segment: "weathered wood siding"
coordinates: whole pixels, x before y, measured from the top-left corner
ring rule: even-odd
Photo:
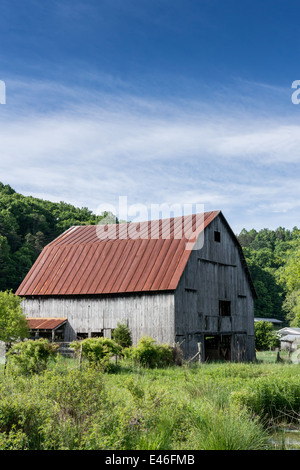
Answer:
[[[174,293],[159,293],[157,294],[140,294],[121,296],[114,296],[90,297],[86,296],[74,297],[44,297],[26,298],[23,303],[23,310],[26,316],[31,317],[67,317],[68,321],[65,341],[75,340],[78,333],[85,333],[89,334],[103,332],[103,336],[110,337],[112,329],[116,328],[118,322],[126,322],[131,330],[134,344],[144,335],[149,335],[159,342],[174,343]]]
[[[192,252],[175,294],[175,328],[176,340],[181,342],[186,356],[191,357],[198,351],[197,343],[201,342],[203,348],[205,336],[226,334],[232,335],[231,360],[253,360],[255,356],[254,337],[254,299],[246,273],[243,267],[239,249],[225,223],[221,217],[217,217],[205,230],[203,247]],[[231,301],[231,316],[219,316],[219,300]],[[214,231],[220,232],[221,242],[214,241]]]
[[[29,317],[66,317],[68,321],[65,340],[69,341],[74,339],[78,333],[91,335],[102,332],[104,336],[109,337],[112,329],[116,328],[118,322],[126,322],[131,330],[134,344],[144,335],[148,335],[160,342],[173,344],[175,340],[181,343],[186,359],[194,356],[198,350],[197,343],[201,342],[203,350],[203,357],[205,361],[205,337],[211,336],[222,338],[226,334],[230,342],[230,359],[235,360],[253,360],[255,356],[254,335],[254,299],[250,283],[245,270],[239,247],[223,216],[217,216],[204,231],[204,244],[202,248],[192,251],[175,293],[167,292],[89,296],[60,296],[27,298],[24,302],[24,313]],[[219,301],[230,301],[231,311],[229,316],[219,316]],[[220,242],[214,240],[214,231],[220,232]]]

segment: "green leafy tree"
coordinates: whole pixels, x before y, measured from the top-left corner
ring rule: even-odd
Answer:
[[[299,247],[300,237],[300,232],[296,227],[291,231],[279,226],[276,230],[263,229],[257,232],[253,229],[249,231],[243,229],[238,236],[239,241],[241,245],[259,298],[255,302],[255,316],[264,318],[271,317],[285,321],[286,317],[286,311],[283,307],[288,290],[286,285],[280,278],[281,272],[284,270],[290,256]]]
[[[116,343],[120,345],[122,349],[128,347],[132,346],[132,335],[130,330],[126,323],[118,323],[116,328],[112,333],[112,338]]]
[[[6,237],[5,237],[0,234],[0,290],[6,290],[8,283],[13,280],[15,271],[15,267],[14,262],[11,256],[10,249],[8,242]]]
[[[0,292],[0,340],[6,343],[7,348],[13,343],[17,341],[29,337],[29,329],[27,321],[25,316],[22,311],[21,304],[21,298],[15,295],[10,291]]]
[[[292,327],[300,327],[300,290],[294,290],[287,294],[283,306],[283,308],[286,313],[286,317]]]
[[[280,346],[280,341],[273,327],[272,323],[265,321],[259,321],[255,323],[255,343],[256,349],[260,351],[267,350],[271,348]]]
[[[300,246],[297,246],[289,251],[289,255],[287,260],[285,264],[278,273],[278,278],[286,292],[285,299],[283,305],[283,310],[285,311],[287,320],[289,321],[291,326],[298,327],[300,326]]]
[[[285,264],[279,272],[279,277],[280,281],[288,292],[292,292],[292,291],[300,289],[300,245],[294,249],[289,251],[289,255],[287,260]]]
[[[253,241],[256,237],[257,235],[257,231],[254,229],[247,231],[246,229],[242,229],[242,230],[238,236],[239,241],[241,245],[241,246],[245,248],[250,246]]]
[[[277,281],[275,273],[271,270],[263,268],[252,260],[248,260],[248,265],[257,295],[257,299],[255,301],[254,309],[256,317],[269,318],[276,318],[282,320],[284,319],[284,314],[282,306],[283,302],[283,288]]]

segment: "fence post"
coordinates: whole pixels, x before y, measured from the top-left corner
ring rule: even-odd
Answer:
[[[79,357],[79,369],[81,369],[82,357],[82,344],[81,342]]]
[[[198,347],[198,354],[199,352],[198,359],[199,363],[203,362],[202,361],[202,343],[200,342],[197,343]]]

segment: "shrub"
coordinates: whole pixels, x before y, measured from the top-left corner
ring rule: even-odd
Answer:
[[[265,321],[259,321],[255,323],[255,343],[256,349],[261,351],[280,346],[280,340],[275,331],[273,331],[273,327],[272,323]]]
[[[111,357],[120,354],[121,348],[113,339],[100,337],[98,338],[88,338],[82,341],[76,341],[70,344],[70,348],[74,348],[77,353],[81,350],[82,352],[82,357],[87,359],[90,365],[99,365],[105,368],[109,367]]]
[[[40,428],[50,415],[49,403],[47,407],[42,399],[39,403],[36,397],[32,397],[28,394],[19,394],[16,396],[12,395],[2,397],[0,405],[0,450],[9,449],[18,449],[18,450],[34,448],[39,448],[40,444]]]
[[[28,439],[26,435],[26,434],[21,431],[16,431],[12,430],[8,433],[0,433],[0,450],[27,450],[28,448]]]
[[[118,323],[116,328],[112,333],[112,339],[123,349],[131,346],[132,344],[132,337],[131,332],[128,326],[124,323]]]
[[[101,417],[109,405],[106,400],[103,379],[103,375],[92,369],[82,371],[76,370],[66,370],[64,374],[59,373],[54,369],[49,369],[42,374],[29,377],[19,376],[13,378],[13,391],[11,388],[10,381],[6,381],[1,388],[0,413],[0,450],[14,449],[19,450],[50,450],[79,449],[82,436],[89,428],[94,416],[101,421]]]
[[[37,340],[30,340],[14,344],[7,354],[8,362],[11,371],[23,374],[31,374],[38,373],[46,369],[49,361],[51,358],[55,357],[58,347],[58,345],[54,343],[49,343],[48,339],[41,339]]]
[[[148,336],[145,336],[141,338],[136,347],[127,348],[124,351],[125,356],[131,358],[133,362],[144,367],[151,368],[160,367],[164,367],[172,364],[173,355],[171,346],[167,344],[157,344],[155,340]]]

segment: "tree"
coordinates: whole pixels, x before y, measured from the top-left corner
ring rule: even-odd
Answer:
[[[283,297],[282,299],[283,289],[277,282],[275,274],[269,269],[265,269],[261,267],[252,260],[247,260],[249,269],[251,274],[256,292],[258,297],[255,301],[255,316],[265,318],[276,318],[282,320],[284,319],[284,313],[282,309]]]
[[[299,245],[295,249],[290,251],[287,260],[285,264],[282,268],[279,273],[279,278],[282,283],[288,292],[292,292],[292,291],[300,289],[300,249]]]
[[[273,347],[280,347],[280,341],[277,335],[274,331],[272,323],[265,321],[259,321],[255,323],[255,345],[257,350],[267,350]]]
[[[26,339],[29,335],[29,329],[27,321],[25,316],[22,312],[21,303],[21,298],[15,295],[10,291],[0,292],[0,341],[6,342],[7,350],[11,345],[11,344],[19,340]]]
[[[10,248],[7,241],[6,237],[5,237],[0,234],[0,291],[6,289],[8,281],[13,277],[15,270],[15,266],[13,262],[12,258],[10,254]]]
[[[279,272],[278,275],[279,280],[286,292],[285,299],[283,305],[283,310],[285,311],[287,320],[289,321],[291,326],[298,327],[300,326],[300,247],[298,246],[289,251],[289,256],[285,264]]]
[[[258,297],[255,303],[255,316],[266,318],[269,317],[285,320],[287,310],[283,308],[286,297],[289,293],[292,286],[297,288],[297,273],[300,259],[292,262],[292,258],[299,248],[300,232],[295,226],[292,231],[279,227],[275,230],[263,229],[257,232],[253,229],[249,231],[243,229],[237,236],[242,247]]]
[[[242,247],[249,247],[257,235],[257,231],[253,229],[251,231],[247,231],[244,227],[238,236],[239,241]]]
[[[132,337],[131,332],[128,326],[124,323],[117,323],[117,328],[113,330],[112,334],[112,338],[116,343],[120,345],[122,349],[128,347],[132,346]]]
[[[286,313],[286,317],[292,327],[300,327],[300,290],[295,290],[288,293],[285,300],[283,305],[283,309]]]

